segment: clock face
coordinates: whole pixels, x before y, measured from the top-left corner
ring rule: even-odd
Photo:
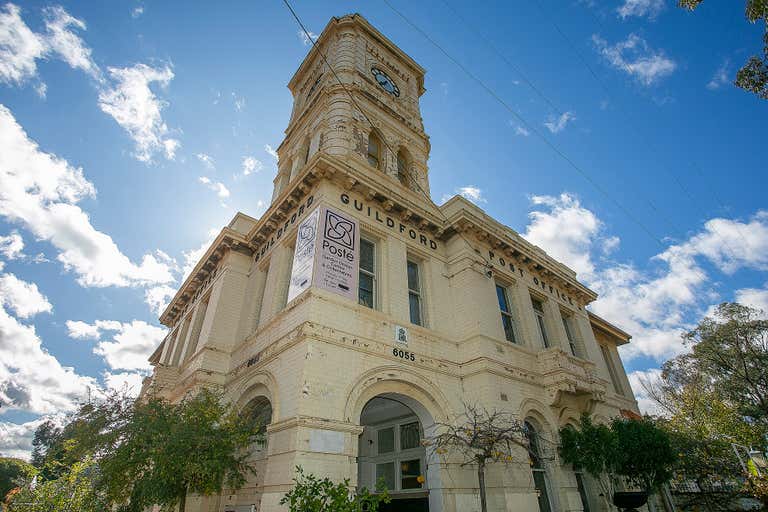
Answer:
[[[372,67],[371,72],[374,77],[379,85],[381,87],[386,91],[396,97],[400,97],[400,91],[398,87],[390,77],[383,71],[376,67]]]

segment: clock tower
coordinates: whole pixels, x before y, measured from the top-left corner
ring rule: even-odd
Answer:
[[[418,194],[420,203],[429,193],[427,161],[430,149],[429,137],[425,134],[418,100],[424,92],[424,69],[357,13],[331,19],[288,84],[294,100],[293,107],[285,138],[277,151],[279,156],[278,172],[274,182],[274,202],[317,152],[335,156],[353,167],[384,174],[396,181],[391,185],[405,195]]]

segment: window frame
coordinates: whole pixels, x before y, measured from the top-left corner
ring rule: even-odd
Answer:
[[[371,277],[372,285],[371,296],[372,304],[369,309],[375,310],[378,308],[377,291],[377,277],[378,269],[377,244],[376,240],[369,236],[361,235],[360,240],[360,245],[361,257],[358,266],[358,270],[359,274],[358,279],[358,304],[366,307],[370,307],[368,305],[361,302],[360,293],[362,280],[360,278],[363,274]],[[372,247],[372,256],[373,264],[372,271],[362,267],[362,247],[364,243],[370,244]]]
[[[540,512],[554,512],[554,504],[552,496],[552,487],[549,476],[547,466],[543,461],[540,451],[540,446],[539,442],[540,434],[540,428],[537,428],[535,420],[531,418],[525,418],[524,424],[531,448],[531,465],[532,477],[534,488],[537,494],[537,503]],[[541,492],[536,481],[536,475],[540,475],[543,485],[544,498],[546,502],[546,510],[542,507]]]
[[[382,139],[375,131],[371,131],[368,136],[367,146],[366,153],[366,158],[369,164],[373,167],[377,169],[381,169],[382,159]],[[372,139],[376,144],[376,152],[374,155],[371,151],[371,145]],[[375,159],[375,164],[370,160]]]
[[[601,353],[606,365],[615,393],[621,396],[625,396],[625,392],[623,384],[619,378],[619,375],[616,369],[610,348],[603,344],[599,344]]]
[[[422,265],[420,261],[410,256],[408,256],[406,260],[406,284],[408,292],[409,316],[409,320],[411,324],[426,327],[423,298],[423,282],[421,269]],[[409,265],[414,265],[416,269],[417,284],[418,288],[416,289],[412,289],[409,277]],[[413,312],[411,306],[411,298],[412,296],[417,298],[419,322],[413,322]]]
[[[574,335],[573,323],[573,315],[565,312],[561,308],[560,313],[567,339],[571,353],[575,357],[582,358],[584,357],[578,344],[577,339]]]
[[[394,477],[395,487],[387,490],[390,494],[409,493],[419,493],[427,489],[427,467],[426,452],[421,444],[424,434],[423,426],[417,416],[405,416],[376,425],[368,426],[373,430],[371,438],[375,440],[375,450],[372,455],[368,456],[369,462],[372,466],[372,471],[374,482],[363,483],[363,487],[368,483],[375,485],[377,479],[376,472],[378,465],[392,463],[394,467]],[[420,475],[425,478],[425,482],[420,484],[419,488],[402,489],[403,476],[401,463],[418,459],[420,467]],[[402,450],[401,428],[414,423],[418,425],[419,442],[416,447]],[[394,437],[393,451],[379,454],[379,432],[392,428]]]
[[[510,286],[497,281],[495,284],[496,295],[501,317],[502,327],[506,341],[515,344],[520,344],[515,317],[513,310],[513,304],[509,297],[510,295],[508,292]],[[501,291],[506,307],[506,311],[500,306],[502,306],[499,300],[499,291]],[[510,322],[511,340],[510,338],[505,323],[505,319]]]
[[[409,159],[407,155],[403,149],[400,149],[396,155],[397,173],[397,177],[399,182],[404,186],[409,187],[409,175],[408,171]],[[402,169],[401,166],[401,161],[402,163]]]
[[[531,303],[537,323],[540,339],[544,349],[549,349],[551,345],[547,331],[546,320],[546,313],[544,308],[545,300],[531,294]],[[537,303],[541,305],[541,309],[536,307]]]

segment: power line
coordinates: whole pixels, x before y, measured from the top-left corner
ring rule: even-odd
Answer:
[[[521,114],[514,109],[493,90],[455,58],[451,55],[438,43],[397,9],[387,0],[382,1],[405,22],[425,38],[447,58],[457,66],[508,111],[520,122],[533,132],[554,152],[593,186],[597,190],[623,212],[625,216],[643,230],[646,234],[663,248],[666,248],[663,242],[639,219],[622,204],[612,196],[583,169],[562,151]]]

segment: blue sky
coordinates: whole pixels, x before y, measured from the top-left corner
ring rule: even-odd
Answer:
[[[495,93],[495,98],[383,2],[295,2],[294,6],[312,33],[319,33],[331,16],[359,11],[428,71],[420,107],[433,148],[429,162],[432,198],[438,202],[459,192],[578,271],[580,279],[602,295],[591,308],[631,332],[635,340],[621,351],[634,385],[667,358],[685,349],[678,336],[721,300],[739,300],[768,309],[768,211],[763,151],[768,104],[730,85],[737,67],[760,49],[761,28],[745,22],[742,2],[704,2],[696,13],[684,12],[667,0],[488,2],[389,2]],[[239,210],[258,217],[269,203],[276,161],[270,150],[280,144],[292,101],[285,85],[309,49],[282,1],[263,2],[18,2],[0,5],[0,400],[0,453],[24,455],[40,418],[65,414],[87,395],[128,382],[135,388],[148,369],[145,360],[165,334],[156,316],[212,235]]]

